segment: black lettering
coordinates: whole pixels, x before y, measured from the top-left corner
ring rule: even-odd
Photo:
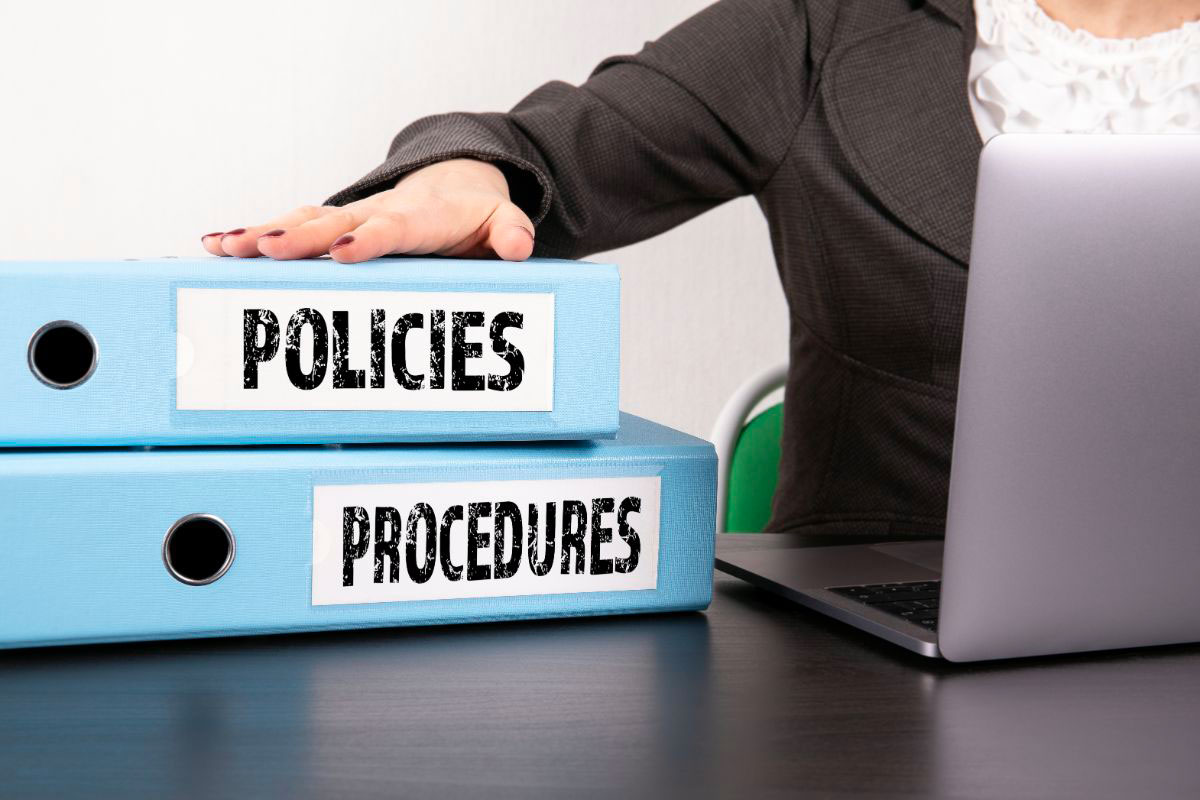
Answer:
[[[244,309],[243,339],[244,389],[258,389],[258,364],[270,360],[276,356],[279,348],[280,330],[278,319],[274,313],[267,309]],[[258,328],[264,329],[263,343],[259,345]]]
[[[532,502],[529,506],[527,549],[528,560],[532,571],[535,576],[543,576],[549,573],[555,560],[556,512],[556,507],[554,503],[547,503],[547,516],[545,530],[546,534],[545,552],[544,559],[540,561],[536,558],[539,552],[538,537],[538,506]]]
[[[343,510],[343,587],[353,586],[353,562],[365,555],[370,539],[370,521],[366,508],[346,506]],[[360,535],[355,540],[355,533],[356,527]]]
[[[493,574],[496,579],[509,578],[516,574],[522,558],[523,533],[520,507],[508,500],[496,503],[493,530]],[[510,538],[512,543],[511,553],[506,559],[507,542]]]
[[[365,372],[361,369],[354,370],[349,367],[349,316],[347,311],[332,311],[333,346],[333,388],[338,389],[350,388],[355,389],[365,387]]]
[[[479,530],[479,519],[492,517],[492,504],[488,502],[468,503],[467,524],[467,581],[491,579],[491,567],[487,564],[480,564],[478,558],[479,550],[491,546],[491,532]]]
[[[430,316],[431,323],[430,334],[430,364],[429,385],[431,389],[443,389],[445,385],[445,312],[441,310],[432,310]]]
[[[571,574],[571,552],[575,553],[574,563],[575,567],[574,571],[577,575],[585,572],[585,532],[587,525],[587,508],[580,500],[564,500],[563,505],[563,510],[561,534],[562,548],[561,559],[561,574]]]
[[[319,312],[311,308],[302,308],[293,314],[289,321],[286,334],[285,361],[288,376],[293,385],[302,390],[313,390],[322,383],[327,370],[328,348],[328,332],[325,320]],[[306,325],[311,326],[313,331],[313,356],[311,370],[305,374],[300,368],[300,340],[303,329]]]
[[[505,375],[488,375],[488,388],[497,391],[511,391],[522,383],[525,364],[522,352],[511,343],[504,335],[504,330],[509,327],[521,329],[523,325],[523,313],[507,311],[499,313],[493,318],[490,328],[490,335],[493,351],[509,364],[509,372]]]
[[[386,326],[385,311],[381,309],[373,309],[371,313],[371,341],[370,364],[370,388],[385,388],[386,360]]]
[[[454,521],[463,519],[463,506],[460,504],[449,507],[442,516],[439,540],[440,562],[443,573],[448,580],[457,581],[462,578],[463,567],[453,564],[451,557],[451,528]]]
[[[592,575],[607,574],[613,573],[613,562],[611,558],[601,558],[601,546],[612,542],[612,529],[601,525],[603,514],[613,512],[615,507],[614,498],[593,498],[591,510],[590,569]]]
[[[615,559],[615,572],[620,573],[630,573],[637,567],[640,551],[640,537],[638,533],[629,523],[627,518],[629,513],[641,513],[641,497],[627,497],[620,503],[617,520],[618,526],[618,535],[628,545],[630,552],[628,557],[619,557]]]
[[[482,327],[484,323],[484,314],[478,311],[462,312],[452,312],[451,351],[451,374],[453,391],[482,391],[486,385],[483,376],[467,374],[466,360],[480,358],[482,354],[482,346],[479,342],[466,342],[466,327]]]
[[[391,358],[393,374],[401,387],[407,390],[417,390],[423,388],[425,380],[425,374],[413,374],[408,371],[406,363],[406,338],[409,331],[413,328],[424,328],[424,322],[423,315],[416,313],[411,313],[401,316],[395,323],[392,333],[392,351]]]
[[[437,525],[436,515],[431,506],[426,503],[421,502],[415,504],[408,515],[406,533],[406,566],[409,577],[416,584],[422,584],[431,579],[436,563]],[[424,557],[419,567],[417,563],[417,525],[419,521],[424,521],[425,537]]]
[[[401,518],[398,511],[391,507],[377,507],[375,517],[374,542],[374,583],[383,583],[384,556],[389,559],[389,583],[399,583],[399,565],[400,561],[399,548],[401,536]],[[385,538],[385,528],[390,528],[392,536]]]

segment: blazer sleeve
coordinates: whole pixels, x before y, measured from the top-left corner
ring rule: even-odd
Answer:
[[[754,193],[767,182],[786,154],[811,97],[812,70],[808,49],[808,29],[802,0],[722,0],[690,18],[635,55],[608,58],[578,87],[556,80],[537,89],[507,113],[452,113],[419,119],[395,136],[386,161],[354,184],[332,196],[326,204],[342,205],[390,187],[405,173],[440,160],[469,156],[494,163],[506,174],[512,198],[538,226],[536,255],[576,258],[651,237],[731,198]]]

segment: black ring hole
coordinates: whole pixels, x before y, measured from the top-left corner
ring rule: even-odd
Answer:
[[[55,322],[45,326],[36,333],[30,344],[29,362],[34,374],[43,382],[56,388],[65,389],[75,387],[87,380],[95,369],[97,356],[95,343],[86,330],[77,324],[68,322]]]
[[[233,559],[234,545],[232,534],[224,524],[215,518],[203,516],[183,518],[174,525],[168,533],[164,545],[164,561],[170,573],[182,582],[198,585],[210,583],[221,577],[229,567]]]

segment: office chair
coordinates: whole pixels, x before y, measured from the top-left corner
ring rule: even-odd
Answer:
[[[751,377],[734,392],[719,414],[711,436],[718,455],[718,479],[717,528],[718,532],[761,532],[769,519],[773,494],[777,483],[783,412],[782,402],[776,403],[749,418],[762,401],[784,386],[786,378],[787,364],[777,364]]]

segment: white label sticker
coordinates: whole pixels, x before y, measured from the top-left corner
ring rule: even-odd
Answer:
[[[554,301],[553,293],[519,293],[181,288],[177,290],[177,352],[176,409],[183,410],[423,410],[446,411],[550,411],[553,407]]]
[[[315,486],[313,498],[313,546],[312,605],[322,605],[652,589],[657,588],[661,478],[641,477]]]

